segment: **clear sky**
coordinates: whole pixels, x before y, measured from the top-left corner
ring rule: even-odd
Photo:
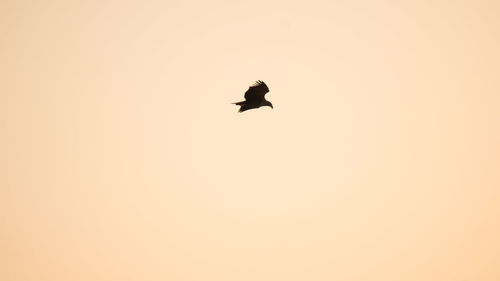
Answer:
[[[227,281],[500,281],[500,2],[491,0],[438,1],[315,1],[9,1],[0,1],[0,279],[4,281],[107,281],[116,280]],[[260,79],[267,83],[274,109],[267,107],[242,113],[230,103],[240,101],[249,85]]]

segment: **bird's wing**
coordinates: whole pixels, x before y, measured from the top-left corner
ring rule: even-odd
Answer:
[[[259,80],[254,84],[255,85],[250,86],[248,90],[245,92],[245,96],[244,96],[246,100],[256,99],[260,99],[264,97],[265,94],[269,92],[269,88],[267,86],[263,81]]]

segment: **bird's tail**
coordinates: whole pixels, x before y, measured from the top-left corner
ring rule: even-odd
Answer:
[[[245,104],[245,101],[241,101],[241,102],[232,103],[232,104],[239,105],[240,107],[238,112],[242,112],[246,110],[247,110],[247,108]]]

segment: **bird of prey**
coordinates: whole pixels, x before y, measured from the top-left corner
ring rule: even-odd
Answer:
[[[245,96],[245,101],[237,102],[232,104],[240,106],[239,112],[243,112],[247,110],[252,109],[258,108],[262,106],[270,106],[272,109],[273,107],[272,103],[265,99],[265,94],[269,92],[269,89],[266,84],[262,81],[258,80],[254,85],[250,86],[248,90],[245,93],[244,98]]]

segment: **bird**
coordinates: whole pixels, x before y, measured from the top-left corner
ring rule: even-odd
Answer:
[[[268,87],[262,80],[257,80],[245,93],[244,98],[245,96],[245,101],[242,101],[234,103],[233,104],[241,106],[238,112],[243,112],[247,110],[254,109],[264,106],[268,106],[273,108],[272,103],[265,99],[265,95],[270,91]]]

